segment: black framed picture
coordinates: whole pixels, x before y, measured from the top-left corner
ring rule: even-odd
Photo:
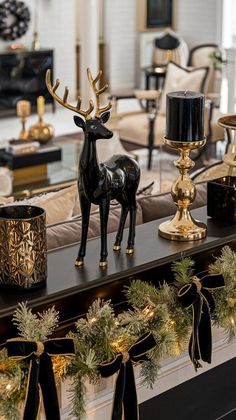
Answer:
[[[147,0],[147,14],[146,27],[149,28],[167,27],[171,27],[173,22],[172,21],[172,0]]]

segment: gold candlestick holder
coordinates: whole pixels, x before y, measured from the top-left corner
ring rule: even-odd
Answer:
[[[23,100],[21,100],[17,102],[17,116],[20,117],[22,126],[21,130],[18,137],[20,141],[21,140],[29,140],[29,133],[27,129],[26,131],[26,123],[27,119],[30,114],[31,110],[31,104],[29,101]]]
[[[229,168],[228,171],[228,176],[232,176],[233,174],[233,169],[236,168],[236,115],[229,115],[221,117],[217,121],[219,126],[232,130],[234,134],[232,142],[230,143],[227,151],[223,157],[223,161],[227,164]]]
[[[45,101],[44,97],[40,96],[37,99],[37,104],[38,122],[30,127],[29,131],[29,135],[31,139],[39,141],[41,144],[45,144],[52,139],[52,138],[54,134],[54,129],[52,125],[44,122],[43,119],[44,112],[45,108]]]
[[[179,241],[195,241],[206,237],[207,228],[205,224],[194,219],[191,214],[189,209],[194,201],[196,194],[196,188],[193,182],[190,178],[189,173],[195,164],[189,156],[190,152],[195,149],[203,147],[206,143],[206,139],[195,141],[184,142],[180,141],[175,141],[164,138],[165,144],[172,148],[180,152],[180,158],[175,163],[175,165],[178,169],[180,173],[177,179],[173,184],[171,190],[172,197],[177,207],[176,215],[170,220],[162,223],[159,227],[159,235],[167,239]]]

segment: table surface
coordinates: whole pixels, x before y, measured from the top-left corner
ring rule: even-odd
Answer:
[[[84,268],[78,269],[74,265],[78,250],[77,244],[54,250],[48,253],[48,272],[47,287],[21,294],[10,294],[3,291],[0,296],[0,319],[6,319],[12,316],[12,313],[19,301],[28,301],[29,306],[37,310],[41,310],[54,305],[59,309],[63,307],[62,323],[86,312],[89,306],[95,298],[100,297],[107,299],[112,298],[114,302],[122,300],[122,292],[124,285],[129,283],[131,278],[140,278],[144,275],[150,280],[156,275],[158,267],[163,267],[184,256],[190,256],[194,258],[205,255],[213,250],[226,244],[232,244],[236,247],[236,224],[232,225],[207,219],[206,207],[191,211],[194,217],[207,223],[208,234],[206,238],[193,242],[179,242],[167,240],[158,236],[158,225],[167,218],[141,225],[136,228],[135,254],[131,256],[125,255],[125,248],[127,237],[127,229],[125,230],[123,246],[121,253],[113,253],[112,248],[116,233],[108,234],[108,248],[109,252],[107,269],[102,269],[98,267],[100,246],[100,238],[94,239],[88,241]],[[168,272],[164,270],[164,274],[168,277]]]

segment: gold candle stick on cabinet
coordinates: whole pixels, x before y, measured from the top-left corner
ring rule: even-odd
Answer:
[[[22,126],[21,130],[19,134],[19,140],[28,140],[29,138],[29,133],[26,129],[26,124],[27,118],[30,114],[31,110],[31,106],[30,102],[25,100],[22,100],[17,102],[17,116],[21,118],[21,122]]]
[[[43,117],[45,109],[45,100],[43,96],[39,96],[37,99],[37,107],[38,119],[38,123],[37,123],[30,127],[29,134],[30,138],[34,140],[36,140],[43,144],[44,144],[51,140],[54,134],[54,129],[52,125],[44,122]]]

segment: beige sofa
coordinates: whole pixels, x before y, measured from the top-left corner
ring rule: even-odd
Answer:
[[[8,199],[0,198],[0,205],[8,205],[17,204],[22,205],[26,204],[35,205],[44,208],[46,212],[47,245],[49,250],[80,242],[81,234],[81,218],[79,201],[76,183],[68,187],[58,191],[49,193],[20,201],[14,202],[12,198]],[[173,201],[170,193],[164,193],[162,194],[141,194],[137,196],[137,212],[136,223],[137,225],[168,216],[175,213],[176,207]],[[92,205],[89,225],[88,238],[98,237],[100,234],[100,218],[97,206]],[[108,226],[108,233],[117,231],[120,215],[120,205],[112,202],[110,208]],[[200,207],[206,205],[206,183],[197,185],[197,193],[195,201],[192,208]],[[126,228],[130,222],[127,217]]]
[[[140,195],[137,199],[137,212],[136,223],[137,225],[171,215],[175,213],[176,207],[173,201],[170,193],[163,193],[165,194],[145,195]],[[76,215],[72,219],[48,225],[47,228],[47,238],[48,250],[79,242],[81,235],[81,215]],[[100,222],[98,209],[94,208],[90,215],[90,221],[88,235],[89,238],[100,236]],[[112,204],[110,208],[108,227],[108,233],[116,231],[118,227],[120,212],[120,206]],[[202,184],[198,184],[196,198],[192,208],[200,207],[206,205],[206,183]],[[126,226],[128,226],[128,219],[126,222]]]

